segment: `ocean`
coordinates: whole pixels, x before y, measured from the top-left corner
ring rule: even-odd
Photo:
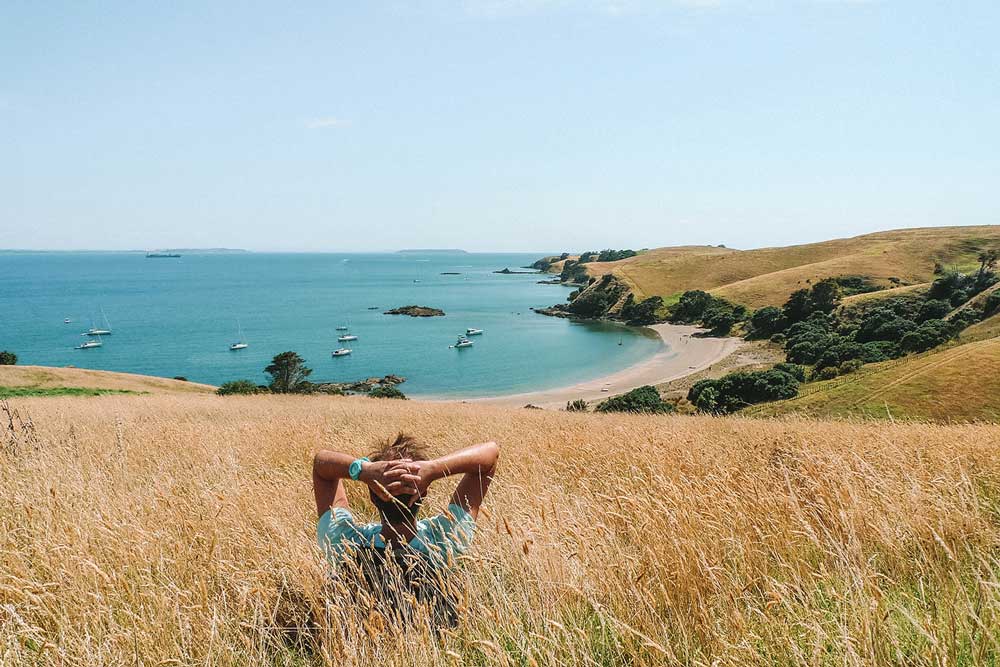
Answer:
[[[533,274],[504,275],[493,272],[509,266],[513,271],[536,260],[538,255],[470,253],[298,254],[248,253],[220,254],[184,254],[179,258],[146,258],[142,253],[0,253],[0,348],[17,353],[20,364],[79,367],[173,377],[214,384],[242,378],[265,383],[264,368],[275,354],[291,349],[302,355],[313,370],[312,381],[349,381],[394,373],[408,378],[400,388],[409,396],[461,398],[501,395],[565,386],[610,374],[654,355],[663,345],[653,331],[607,323],[581,323],[535,314],[529,309],[564,302],[571,288],[537,283],[548,276]],[[384,315],[386,309],[413,304],[441,308],[447,316],[426,318]],[[106,316],[113,334],[103,337],[103,348],[73,349],[88,337],[79,335],[93,325],[104,329]],[[339,326],[347,326],[359,339],[348,344],[353,354],[333,359]],[[486,330],[469,349],[449,348],[469,326]],[[229,351],[238,336],[238,323],[249,348]]]

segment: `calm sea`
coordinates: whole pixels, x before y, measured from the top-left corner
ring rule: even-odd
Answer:
[[[402,388],[408,395],[463,397],[497,395],[557,387],[602,376],[652,356],[662,345],[652,332],[608,324],[582,324],[535,314],[529,309],[564,301],[570,289],[536,282],[545,276],[493,274],[493,270],[527,265],[538,256],[515,254],[188,254],[178,259],[151,259],[133,253],[0,253],[0,349],[14,350],[22,364],[83,367],[189,379],[213,384],[245,378],[264,383],[263,369],[274,354],[291,349],[305,357],[316,381],[345,381],[393,373],[408,378]],[[442,308],[446,317],[418,318],[382,315],[387,308],[413,304]],[[99,349],[78,350],[82,332],[94,325],[103,327],[105,314],[113,332]],[[332,358],[330,352],[338,347],[336,326],[347,326],[359,339],[349,344],[354,352],[348,357]],[[471,349],[448,348],[468,326],[485,329]],[[233,353],[227,346],[237,338],[238,321],[250,347]]]

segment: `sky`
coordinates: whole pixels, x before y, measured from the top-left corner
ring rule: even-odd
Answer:
[[[429,0],[270,3],[218,2],[3,2],[0,17],[0,248],[65,249],[128,249],[228,247],[278,251],[365,251],[439,247],[484,251],[553,251],[697,244],[750,248],[814,241],[900,227],[1000,224],[1000,4],[993,0]]]

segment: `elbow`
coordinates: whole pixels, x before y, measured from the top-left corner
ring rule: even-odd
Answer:
[[[487,450],[487,464],[488,474],[492,475],[495,470],[500,454],[500,447],[494,440],[489,442],[485,443]]]

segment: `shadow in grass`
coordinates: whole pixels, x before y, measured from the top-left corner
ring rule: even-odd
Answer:
[[[0,399],[13,398],[63,396],[93,396],[115,394],[136,394],[141,393],[127,390],[60,387],[45,388],[35,387],[10,387],[0,386]]]

